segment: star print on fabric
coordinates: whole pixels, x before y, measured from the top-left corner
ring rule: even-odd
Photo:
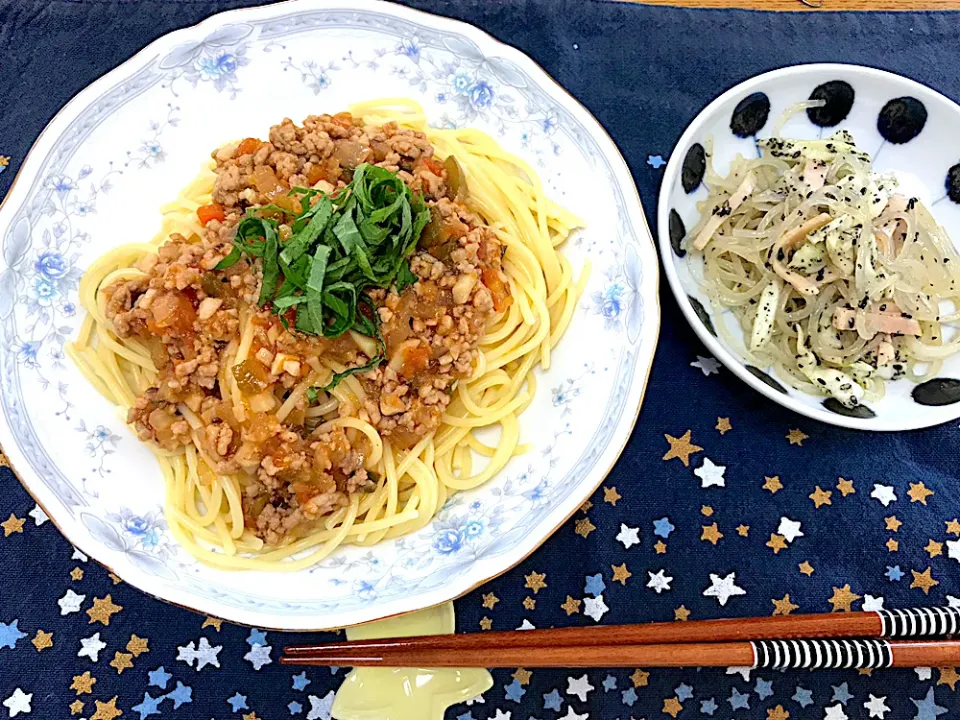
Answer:
[[[172,700],[173,702],[174,709],[178,709],[181,705],[192,702],[192,687],[183,685],[180,681],[177,681],[176,688],[165,696],[167,698]]]
[[[261,720],[257,715],[255,711],[250,713],[242,715],[242,720]]]
[[[272,663],[271,653],[272,651],[272,646],[255,644],[243,657],[253,665],[254,669],[259,671],[264,666]]]
[[[517,668],[512,676],[519,684],[524,686],[528,685],[533,674],[532,672],[527,670],[523,668]]]
[[[63,597],[57,601],[61,611],[59,615],[64,616],[79,611],[85,599],[85,595],[77,594],[73,590],[68,588]]]
[[[35,526],[40,527],[50,519],[39,505],[35,505],[33,509],[28,512],[28,515],[34,520]]]
[[[6,648],[15,649],[18,641],[26,636],[26,633],[21,632],[18,627],[18,620],[14,620],[8,624],[0,623],[0,649]]]
[[[812,704],[812,691],[801,687],[797,686],[794,695],[790,698],[798,703],[802,707],[804,708]]]
[[[952,534],[960,536],[960,520],[956,519],[949,521],[945,521],[946,531],[948,534]]]
[[[960,681],[960,674],[957,673],[957,668],[953,667],[943,667],[939,669],[939,677],[936,685],[945,685],[949,686],[951,690],[956,691],[956,682]]]
[[[515,629],[522,631],[531,630],[535,629],[535,625],[532,624],[529,619],[524,619],[520,625]]]
[[[616,677],[608,674],[602,682],[602,686],[605,692],[609,692],[617,689],[617,681]]]
[[[621,700],[626,706],[632,707],[636,702],[638,698],[638,694],[634,688],[630,687],[625,690],[621,691]]]
[[[585,674],[580,678],[575,679],[571,677],[567,678],[568,682],[568,686],[566,690],[566,694],[571,695],[576,695],[581,702],[586,702],[588,694],[595,688],[589,683],[588,676]]]
[[[750,693],[741,693],[734,687],[728,700],[731,706],[732,710],[743,709],[750,709],[749,700]]]
[[[38,629],[35,635],[32,639],[31,642],[38,652],[53,646],[53,633],[46,632],[41,629]]]
[[[105,703],[95,699],[96,710],[95,714],[91,716],[90,720],[111,720],[122,715],[122,711],[116,707],[117,696],[113,696],[110,701]]]
[[[842,497],[846,497],[851,494],[855,494],[856,490],[852,481],[839,477],[836,489],[840,492]]]
[[[110,578],[113,584],[116,585],[120,584],[123,581],[120,577],[113,573],[109,573],[108,575]]]
[[[585,581],[584,594],[598,596],[602,594],[606,588],[606,587],[601,574],[598,573],[592,576],[586,576]]]
[[[738,534],[742,537],[748,537],[749,535],[750,526],[742,524],[737,526],[736,530]]]
[[[790,717],[790,713],[783,708],[783,706],[778,704],[777,706],[767,709],[767,720],[788,720]]]
[[[138,705],[132,706],[132,710],[138,713],[140,720],[144,720],[151,715],[157,715],[161,714],[159,707],[165,696],[160,696],[156,698],[152,697],[148,692],[145,692],[143,699]]]
[[[664,699],[662,712],[669,715],[674,718],[677,718],[678,714],[684,709],[678,698],[674,697]]]
[[[832,505],[831,497],[832,495],[832,491],[828,491],[821,489],[819,485],[817,485],[814,492],[808,497],[814,502],[814,506],[818,509],[824,505]]]
[[[814,573],[814,569],[812,565],[808,561],[804,561],[798,565],[799,571],[803,574],[809,577]]]
[[[716,574],[710,573],[711,585],[701,593],[709,597],[715,597],[721,606],[725,606],[730,597],[738,595],[745,595],[746,591],[742,588],[735,585],[736,572],[732,572],[723,578]]]
[[[71,580],[75,581],[79,581],[83,579],[84,573],[82,569],[76,566],[70,573]]]
[[[928,566],[926,570],[921,573],[911,569],[913,579],[909,587],[912,589],[917,588],[921,589],[925,595],[929,594],[930,589],[935,586],[940,584],[938,580],[932,578],[931,572],[932,568]]]
[[[894,515],[884,518],[885,526],[886,530],[894,532],[897,532],[903,523]]]
[[[654,534],[665,539],[668,539],[670,534],[675,530],[675,526],[670,522],[668,517],[665,517],[658,520],[653,521],[654,530]]]
[[[922,481],[915,483],[909,483],[910,489],[907,493],[911,500],[911,503],[919,502],[923,505],[927,505],[927,499],[935,494],[932,490],[928,489]]]
[[[960,540],[947,540],[946,543],[948,550],[948,558],[956,560],[960,563]]]
[[[661,155],[648,155],[647,164],[654,169],[658,169],[664,166],[666,162]]]
[[[937,542],[930,538],[927,544],[924,549],[928,554],[930,558],[933,558],[942,555],[943,549],[943,543]]]
[[[637,669],[630,675],[630,679],[634,687],[644,687],[648,684],[649,678],[649,672],[640,669]]]
[[[612,565],[611,566],[613,572],[612,581],[615,582],[619,582],[625,586],[627,581],[632,575],[627,568],[626,564],[624,563],[616,567]]]
[[[583,614],[586,615],[599,622],[602,617],[609,609],[605,603],[602,595],[595,598],[585,598]]]
[[[622,497],[618,492],[616,487],[603,487],[604,501],[615,507],[617,503]]]
[[[678,699],[682,702],[693,697],[693,688],[685,683],[683,683],[674,689],[675,694]]]
[[[893,486],[888,486],[879,484],[875,484],[869,496],[879,501],[884,507],[888,507],[891,503],[896,501],[897,499]]]
[[[107,594],[104,598],[94,598],[93,602],[93,606],[86,611],[90,618],[89,623],[92,624],[98,622],[105,626],[109,626],[111,617],[122,610],[122,606],[117,605],[113,603],[111,595]]]
[[[490,630],[492,627],[492,621],[489,617],[484,617],[479,621],[479,625],[482,630]]]
[[[520,703],[523,696],[526,692],[521,686],[519,682],[514,678],[513,681],[507,685],[503,686],[505,693],[505,699],[516,703]]]
[[[546,574],[544,573],[531,572],[531,573],[525,576],[525,587],[530,590],[535,594],[547,587],[547,583],[545,581]]]
[[[593,503],[588,499],[580,506],[579,510],[585,514],[589,512],[589,510],[593,508]]]
[[[899,542],[890,537],[885,544],[889,552],[895,552],[899,550]]]
[[[796,538],[804,536],[804,533],[800,530],[801,526],[801,522],[792,520],[782,515],[777,531],[777,533],[782,536],[788,543],[792,543]]]
[[[798,429],[791,429],[785,437],[788,441],[790,445],[802,446],[804,440],[808,439],[809,436]]]
[[[200,637],[198,646],[193,640],[185,646],[178,646],[178,654],[176,659],[184,662],[192,667],[196,660],[196,671],[199,671],[207,665],[212,665],[218,668],[220,667],[218,656],[219,652],[222,650],[222,646],[216,646],[212,647],[206,637]]]
[[[865,594],[861,607],[863,611],[867,612],[870,611],[875,611],[883,609],[884,599],[882,596],[874,596],[869,594]]]
[[[671,590],[670,584],[674,577],[664,575],[666,570],[662,569],[655,573],[648,571],[649,580],[646,587],[653,589],[658,595],[667,590]]]
[[[704,457],[702,465],[698,468],[694,470],[694,474],[698,476],[701,480],[701,487],[705,488],[713,486],[721,487],[725,487],[725,483],[724,474],[726,467],[724,466],[715,465],[708,457]]]
[[[727,667],[725,673],[727,675],[732,675],[739,674],[745,682],[749,682],[753,666],[733,666],[731,667]]]
[[[86,671],[81,675],[73,676],[73,682],[68,688],[75,691],[78,696],[82,694],[91,694],[93,685],[97,683],[97,679],[91,675],[90,671]]]
[[[853,699],[853,695],[849,693],[848,684],[845,682],[838,686],[831,686],[834,692],[832,697],[831,702],[838,702],[845,706],[849,700]]]
[[[843,611],[849,613],[852,609],[852,603],[862,598],[851,591],[849,584],[845,584],[842,588],[833,587],[833,594],[828,601],[833,607],[833,612]]]
[[[683,604],[674,610],[674,621],[688,621],[690,614],[690,612]]]
[[[252,628],[246,640],[247,644],[252,647],[256,645],[267,645],[266,633],[256,628]]]
[[[661,541],[657,541],[654,545],[654,547],[656,554],[662,554],[666,553],[667,549],[667,545]]]
[[[567,595],[565,602],[560,607],[565,611],[567,616],[579,613],[580,611],[581,600],[579,600]]]
[[[291,715],[297,715],[301,713],[303,709],[302,704],[296,701],[292,701],[286,705]],[[464,715],[458,716],[457,720],[461,720],[461,718],[469,718],[472,720],[473,717],[471,713],[468,713]]]
[[[128,642],[125,649],[135,657],[139,657],[143,653],[149,652],[148,639],[139,637],[135,634],[133,634]]]
[[[782,550],[787,548],[787,544],[785,539],[783,536],[776,534],[771,534],[769,539],[765,545],[773,550],[774,554],[778,554]]]
[[[904,573],[902,571],[899,566],[887,566],[887,570],[885,574],[888,579],[892,582],[898,581],[904,577]]]
[[[85,554],[78,549],[74,548],[70,559],[81,561],[79,562],[87,562],[88,558]]]
[[[639,534],[639,528],[631,528],[621,522],[620,530],[615,539],[621,543],[627,549],[640,543]]]
[[[493,609],[495,605],[499,602],[499,598],[492,592],[483,594],[482,599],[482,606],[486,609]]]
[[[553,689],[550,693],[543,694],[544,710],[552,710],[557,712],[561,709],[562,703],[562,698],[557,689]]]
[[[23,533],[23,527],[25,522],[25,518],[18,518],[12,512],[8,519],[0,524],[4,531],[4,537],[8,537],[14,533]]]
[[[712,374],[718,374],[722,363],[711,357],[705,357],[697,355],[697,360],[690,363],[690,366],[701,370],[704,376],[708,376]]]
[[[825,713],[824,720],[848,720],[848,716],[844,712],[843,706],[838,704],[839,705],[824,707]]]
[[[91,636],[80,640],[81,648],[77,655],[80,657],[87,656],[92,662],[98,662],[99,654],[107,645],[100,638],[99,632]]]
[[[768,491],[772,494],[774,494],[783,488],[783,486],[779,476],[765,476],[765,481],[762,488]]]
[[[885,720],[885,713],[889,712],[890,708],[885,704],[886,696],[877,697],[872,694],[869,695],[869,700],[862,705],[866,708],[869,714],[869,718],[877,718],[880,720]]]
[[[925,681],[929,680],[932,676],[932,668],[928,667],[918,667],[913,669],[920,681]]]
[[[717,422],[715,428],[721,435],[724,435],[732,429],[732,425],[728,417],[718,417]]]
[[[163,666],[161,666],[148,673],[149,686],[158,687],[165,690],[169,681],[172,677],[171,673],[166,672]]]
[[[72,715],[78,715],[82,713],[84,708],[84,702],[80,700],[74,700],[69,706]]]
[[[716,546],[719,540],[723,538],[723,534],[719,531],[718,524],[715,522],[708,526],[702,526],[702,532],[700,538],[701,541],[709,542]]]
[[[306,672],[302,671],[301,673],[292,676],[292,688],[297,691],[303,691],[311,682],[306,676]]]
[[[792,611],[798,609],[799,606],[791,602],[790,595],[786,593],[781,600],[773,599],[771,601],[774,606],[774,610],[772,614],[773,616],[782,615],[790,615]]]
[[[915,720],[934,720],[939,716],[947,712],[947,708],[936,705],[935,700],[934,690],[931,686],[928,690],[926,695],[922,700],[910,699],[917,709]]]
[[[205,619],[200,629],[204,629],[208,627],[213,627],[218,633],[221,629],[222,623],[222,619],[217,618],[208,616]]]
[[[525,609],[530,610],[534,610],[536,607],[536,600],[533,598],[528,596],[523,599],[522,604]]]
[[[705,516],[705,517],[709,517],[713,515],[714,511],[711,506],[703,505],[700,510],[701,514]]]
[[[312,695],[307,696],[310,703],[310,710],[308,711],[307,720],[330,720],[332,707],[335,693],[331,690],[322,698]]]
[[[109,664],[110,666],[115,668],[118,674],[122,674],[124,670],[129,669],[133,667],[132,658],[133,658],[132,654],[116,651],[114,658]]]
[[[24,693],[22,689],[17,687],[10,696],[5,699],[2,704],[8,708],[9,717],[15,717],[21,713],[31,713],[31,704],[33,693]]]
[[[589,720],[589,713],[579,714],[573,710],[572,706],[568,706],[567,712],[564,716],[560,716],[557,720]],[[501,720],[511,720],[507,717]],[[492,720],[499,720],[497,717]]]
[[[663,456],[662,460],[667,461],[675,458],[680,459],[684,466],[689,467],[690,463],[690,455],[701,451],[704,449],[691,443],[691,430],[687,430],[684,434],[677,438],[667,434],[664,435],[670,446],[668,452]]]

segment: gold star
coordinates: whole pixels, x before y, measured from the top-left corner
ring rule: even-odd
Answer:
[[[803,441],[810,437],[798,429],[791,429],[786,436],[786,438],[792,446],[793,445],[802,446]]]
[[[8,519],[0,524],[0,527],[3,527],[4,531],[4,537],[7,537],[14,533],[23,533],[23,527],[25,522],[25,518],[23,519],[17,518],[12,512]]]
[[[494,609],[494,606],[500,601],[498,597],[492,592],[483,594],[482,599],[482,606],[487,609]]]
[[[705,516],[705,517],[709,517],[713,515],[714,511],[712,507],[704,505],[705,506],[701,506],[701,514]]]
[[[121,578],[115,574],[111,572],[109,575],[114,585],[116,585],[122,582]]]
[[[780,480],[779,476],[773,476],[771,477],[765,476],[765,482],[762,487],[763,489],[767,490],[772,494],[774,494],[783,488],[783,486]]]
[[[767,709],[767,720],[788,720],[790,713],[783,708],[783,706],[778,704],[777,706]]]
[[[845,497],[856,492],[852,480],[847,480],[842,477],[838,478],[838,483],[836,487],[843,497]]]
[[[717,423],[715,429],[719,431],[721,435],[724,435],[733,428],[728,417],[717,417]]]
[[[41,629],[38,629],[36,634],[31,641],[38,652],[53,646],[53,640],[52,642],[53,633],[46,632]]]
[[[750,526],[742,524],[738,525],[736,529],[739,535],[743,537],[748,537]]]
[[[710,541],[715,547],[718,542],[724,535],[719,531],[717,523],[715,522],[708,526],[702,526],[701,541]]]
[[[96,677],[92,677],[90,671],[86,671],[82,675],[74,676],[70,689],[75,691],[78,696],[82,694],[88,694],[92,693],[92,687],[97,681]]]
[[[637,669],[629,676],[635,688],[636,687],[645,687],[648,683],[649,673],[640,669]]]
[[[83,579],[84,574],[82,568],[76,567],[71,571],[70,576],[73,581],[79,581]]]
[[[492,627],[492,620],[485,616],[479,621],[479,625],[482,630],[490,630]]]
[[[523,607],[528,610],[534,610],[536,607],[536,601],[533,597],[526,596],[522,602]]]
[[[133,655],[129,653],[122,653],[116,650],[114,659],[109,664],[117,670],[118,674],[122,674],[123,671],[133,667],[132,659]]]
[[[790,615],[792,611],[798,609],[799,606],[791,602],[790,595],[786,593],[781,600],[773,599],[771,601],[775,608],[772,615]]]
[[[132,634],[131,637],[126,646],[126,650],[135,657],[139,657],[142,653],[149,652],[148,643],[148,639],[139,637],[135,634]]]
[[[675,621],[687,621],[690,615],[690,612],[683,604],[674,610],[674,617]]]
[[[581,600],[570,597],[568,594],[565,601],[560,607],[565,611],[567,616],[579,613],[580,611]]]
[[[616,487],[604,487],[603,491],[604,495],[604,501],[610,504],[615,507],[617,503],[622,497],[617,491]]]
[[[841,611],[848,612],[852,610],[851,604],[862,597],[851,591],[849,584],[845,584],[842,588],[833,587],[833,595],[828,601],[833,607],[833,612]]]
[[[956,690],[956,684],[960,679],[960,674],[956,673],[956,668],[952,667],[939,668],[939,678],[936,685],[948,685],[952,691]]]
[[[956,519],[945,522],[946,527],[946,531],[948,534],[952,534],[960,536],[960,520]]]
[[[778,554],[782,550],[787,548],[787,544],[784,536],[772,533],[769,540],[765,545],[773,550],[774,554]]]
[[[812,565],[808,561],[804,561],[798,565],[799,571],[803,574],[810,576],[814,573],[814,569]]]
[[[676,696],[664,700],[662,712],[669,715],[675,719],[682,710],[684,708]]]
[[[928,567],[923,573],[919,573],[915,570],[910,569],[914,579],[913,580],[909,588],[920,588],[925,594],[929,594],[929,590],[934,586],[939,585],[939,581],[932,578],[931,573],[931,567]]]
[[[932,539],[930,539],[924,549],[924,550],[928,552],[930,558],[942,555],[943,543],[937,542]]]
[[[586,539],[592,531],[594,531],[596,527],[589,518],[586,517],[576,521],[575,526],[575,533]]]
[[[6,167],[8,164],[9,166],[10,156],[0,156],[0,167]],[[10,465],[6,464],[4,465],[10,467],[8,466]],[[5,461],[5,457],[4,455],[4,459]]]
[[[222,619],[217,618],[208,616],[204,621],[200,629],[204,629],[208,627],[213,627],[218,633],[221,629],[222,623]]]
[[[611,566],[613,572],[613,576],[612,580],[615,582],[619,582],[625,586],[627,581],[632,575],[627,568],[626,564],[624,563],[619,566]]]
[[[535,594],[547,587],[547,583],[545,583],[545,573],[532,572],[525,576],[525,587],[530,590]]]
[[[872,673],[873,669],[871,668],[859,668],[858,670],[858,674],[864,676],[872,676]]]
[[[529,684],[531,677],[533,673],[523,668],[518,668],[511,676],[516,679],[520,685],[524,686]]]
[[[86,611],[90,618],[89,623],[99,622],[105,626],[109,626],[112,615],[121,611],[123,607],[113,603],[111,595],[107,594],[105,598],[94,598],[93,602],[93,606]]]
[[[894,515],[884,518],[886,529],[890,531],[897,532],[903,523]]]
[[[74,700],[70,705],[71,715],[76,715],[81,714],[84,708],[84,704],[83,701],[79,700]]]
[[[831,497],[833,492],[823,490],[817,485],[814,492],[808,497],[814,502],[815,508],[819,508],[823,505],[832,505]]]
[[[579,510],[584,513],[587,513],[593,507],[593,503],[588,499],[580,506]]]
[[[654,546],[656,554],[662,554],[666,553],[667,549],[667,545],[662,541],[657,541]]]
[[[934,492],[926,487],[922,481],[917,483],[910,483],[910,489],[907,493],[911,500],[911,503],[919,502],[925,506],[927,503],[927,498],[935,494]]]
[[[242,716],[242,720],[259,720],[261,719],[257,716],[255,711],[249,713]]]
[[[691,454],[702,451],[702,448],[691,443],[691,431],[687,430],[679,439],[666,434],[664,435],[670,446],[668,452],[663,456],[662,460],[666,461],[675,458],[680,459],[684,466],[689,467]]]
[[[891,537],[885,544],[889,552],[897,552],[899,548],[899,542]]]

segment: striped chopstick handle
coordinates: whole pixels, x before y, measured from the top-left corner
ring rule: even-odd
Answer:
[[[881,610],[875,611],[881,621],[881,628],[880,637],[891,639],[954,635],[960,632],[960,608],[928,607],[917,608]]]
[[[769,669],[834,669],[857,668],[886,668],[892,666],[893,658],[890,643],[882,639],[858,639],[846,640],[810,639],[808,640],[764,640],[751,642],[754,654],[754,667]]]

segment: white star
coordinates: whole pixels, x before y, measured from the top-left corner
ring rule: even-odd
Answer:
[[[579,698],[581,702],[586,702],[588,693],[595,689],[589,682],[587,673],[580,678],[576,679],[568,676],[568,685],[566,693],[570,695],[575,695]]]
[[[243,657],[252,664],[255,670],[259,670],[267,664],[272,663],[271,652],[273,646],[267,645],[254,644],[248,652]]]
[[[481,704],[485,704],[485,700],[482,694],[478,696],[464,701],[464,705],[470,706],[476,703]]]
[[[310,709],[306,720],[331,720],[331,713],[335,692],[331,691],[321,699],[313,695],[307,696],[310,703]]]
[[[862,604],[862,611],[874,611],[883,609],[884,599],[883,595],[873,596],[869,594],[865,594]]]
[[[887,486],[879,484],[875,484],[870,496],[876,499],[886,507],[891,503],[897,500],[897,496],[894,492],[893,486]]]
[[[703,593],[704,596],[709,596],[716,597],[720,605],[724,606],[732,595],[745,595],[747,591],[735,585],[736,572],[732,572],[723,578],[713,573],[710,574],[711,584]]]
[[[572,706],[568,706],[567,714],[561,717],[558,717],[558,720],[588,720],[589,716],[589,712],[582,715],[575,713]]]
[[[74,612],[78,612],[85,599],[85,595],[75,593],[72,589],[68,589],[63,597],[57,601],[61,611],[61,617]]]
[[[721,365],[719,361],[711,357],[698,356],[696,361],[690,363],[691,367],[699,368],[703,372],[704,376],[708,376],[712,374],[718,374]]]
[[[72,553],[71,559],[77,560],[81,562],[85,562],[88,561],[88,557],[78,549],[74,548],[73,555]]]
[[[28,514],[34,518],[35,524],[37,526],[41,526],[50,519],[39,505],[35,505],[35,506]]]
[[[78,653],[78,657],[88,656],[94,662],[98,661],[99,652],[106,647],[106,643],[102,642],[100,638],[99,632],[87,638],[82,638],[80,641],[82,647]]]
[[[749,682],[752,669],[752,666],[732,666],[726,668],[726,674],[729,675],[740,674],[745,682]]]
[[[885,705],[886,696],[880,697],[876,697],[870,693],[869,700],[862,705],[869,711],[869,717],[884,720],[885,713],[890,711],[890,708]]]
[[[616,537],[616,540],[622,543],[627,550],[633,545],[640,544],[639,535],[639,528],[631,528],[622,523],[620,527],[620,531]]]
[[[948,550],[948,557],[956,560],[960,563],[960,540],[947,540],[946,543]]]
[[[948,602],[948,607],[953,608],[960,608],[960,597],[949,595],[945,595]]]
[[[536,628],[528,619],[524,619],[520,626],[515,629],[520,630],[532,630]]]
[[[600,595],[595,598],[584,598],[584,606],[585,604],[584,614],[599,622],[601,618],[609,609],[605,603],[602,595]]]
[[[655,574],[652,572],[648,571],[649,580],[646,587],[653,589],[658,594],[665,590],[671,590],[670,583],[673,579],[673,577],[664,575],[665,571],[666,570],[662,569]]]
[[[218,657],[218,653],[222,650],[222,646],[218,646],[212,647],[206,637],[200,637],[198,648],[193,641],[184,646],[178,646],[178,654],[176,659],[184,662],[193,667],[194,660],[197,662],[196,669],[198,672],[204,667],[209,664],[219,668],[220,665]]]
[[[26,694],[18,687],[14,691],[8,698],[4,700],[2,704],[8,708],[10,718],[14,717],[21,713],[31,713],[31,702],[33,695],[32,693]]]
[[[929,667],[917,667],[913,669],[917,675],[917,676],[920,681],[926,681],[931,679],[932,675],[932,669]]]
[[[512,711],[503,711],[499,709],[496,709],[496,714],[492,720],[511,720],[512,715]]]
[[[848,720],[848,716],[844,713],[842,704],[838,704],[831,707],[825,707],[825,711],[824,720]]]
[[[701,478],[701,484],[703,488],[714,486],[725,487],[725,480],[723,476],[726,467],[715,465],[709,458],[704,457],[702,466],[694,470],[694,474]]]
[[[777,533],[783,536],[788,543],[792,543],[796,538],[804,536],[804,534],[800,529],[801,525],[801,521],[794,521],[784,516],[780,518],[780,523],[778,527]]]

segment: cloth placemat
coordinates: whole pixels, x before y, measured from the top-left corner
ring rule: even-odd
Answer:
[[[960,433],[956,423],[921,432],[871,435],[827,427],[777,408],[725,371],[701,347],[663,286],[661,341],[637,428],[617,467],[591,501],[521,566],[456,602],[459,631],[850,610],[960,603],[960,492],[957,481]],[[150,599],[73,551],[6,468],[1,470],[0,489],[0,715],[48,718],[207,718],[329,718],[330,701],[345,671],[282,669],[276,661],[282,645],[309,637],[243,629]],[[960,96],[960,78],[954,70],[959,15],[948,13],[785,14],[657,8],[617,3],[545,0],[416,0],[415,7],[466,20],[527,52],[598,117],[619,145],[633,172],[652,226],[663,163],[686,124],[719,92],[758,72],[799,62],[844,61],[886,68],[917,79],[956,99]],[[832,673],[638,669],[499,671],[483,702],[453,708],[448,718],[514,720],[646,718],[917,718],[927,720],[960,712],[955,668]],[[72,95],[158,36],[221,10],[255,3],[182,0],[0,0],[0,193],[4,192],[43,125]],[[588,299],[597,322],[617,322],[620,309],[614,294]],[[575,406],[588,400],[560,393],[554,401]],[[187,663],[193,650],[204,652],[209,664]],[[684,464],[683,442],[700,446]]]

